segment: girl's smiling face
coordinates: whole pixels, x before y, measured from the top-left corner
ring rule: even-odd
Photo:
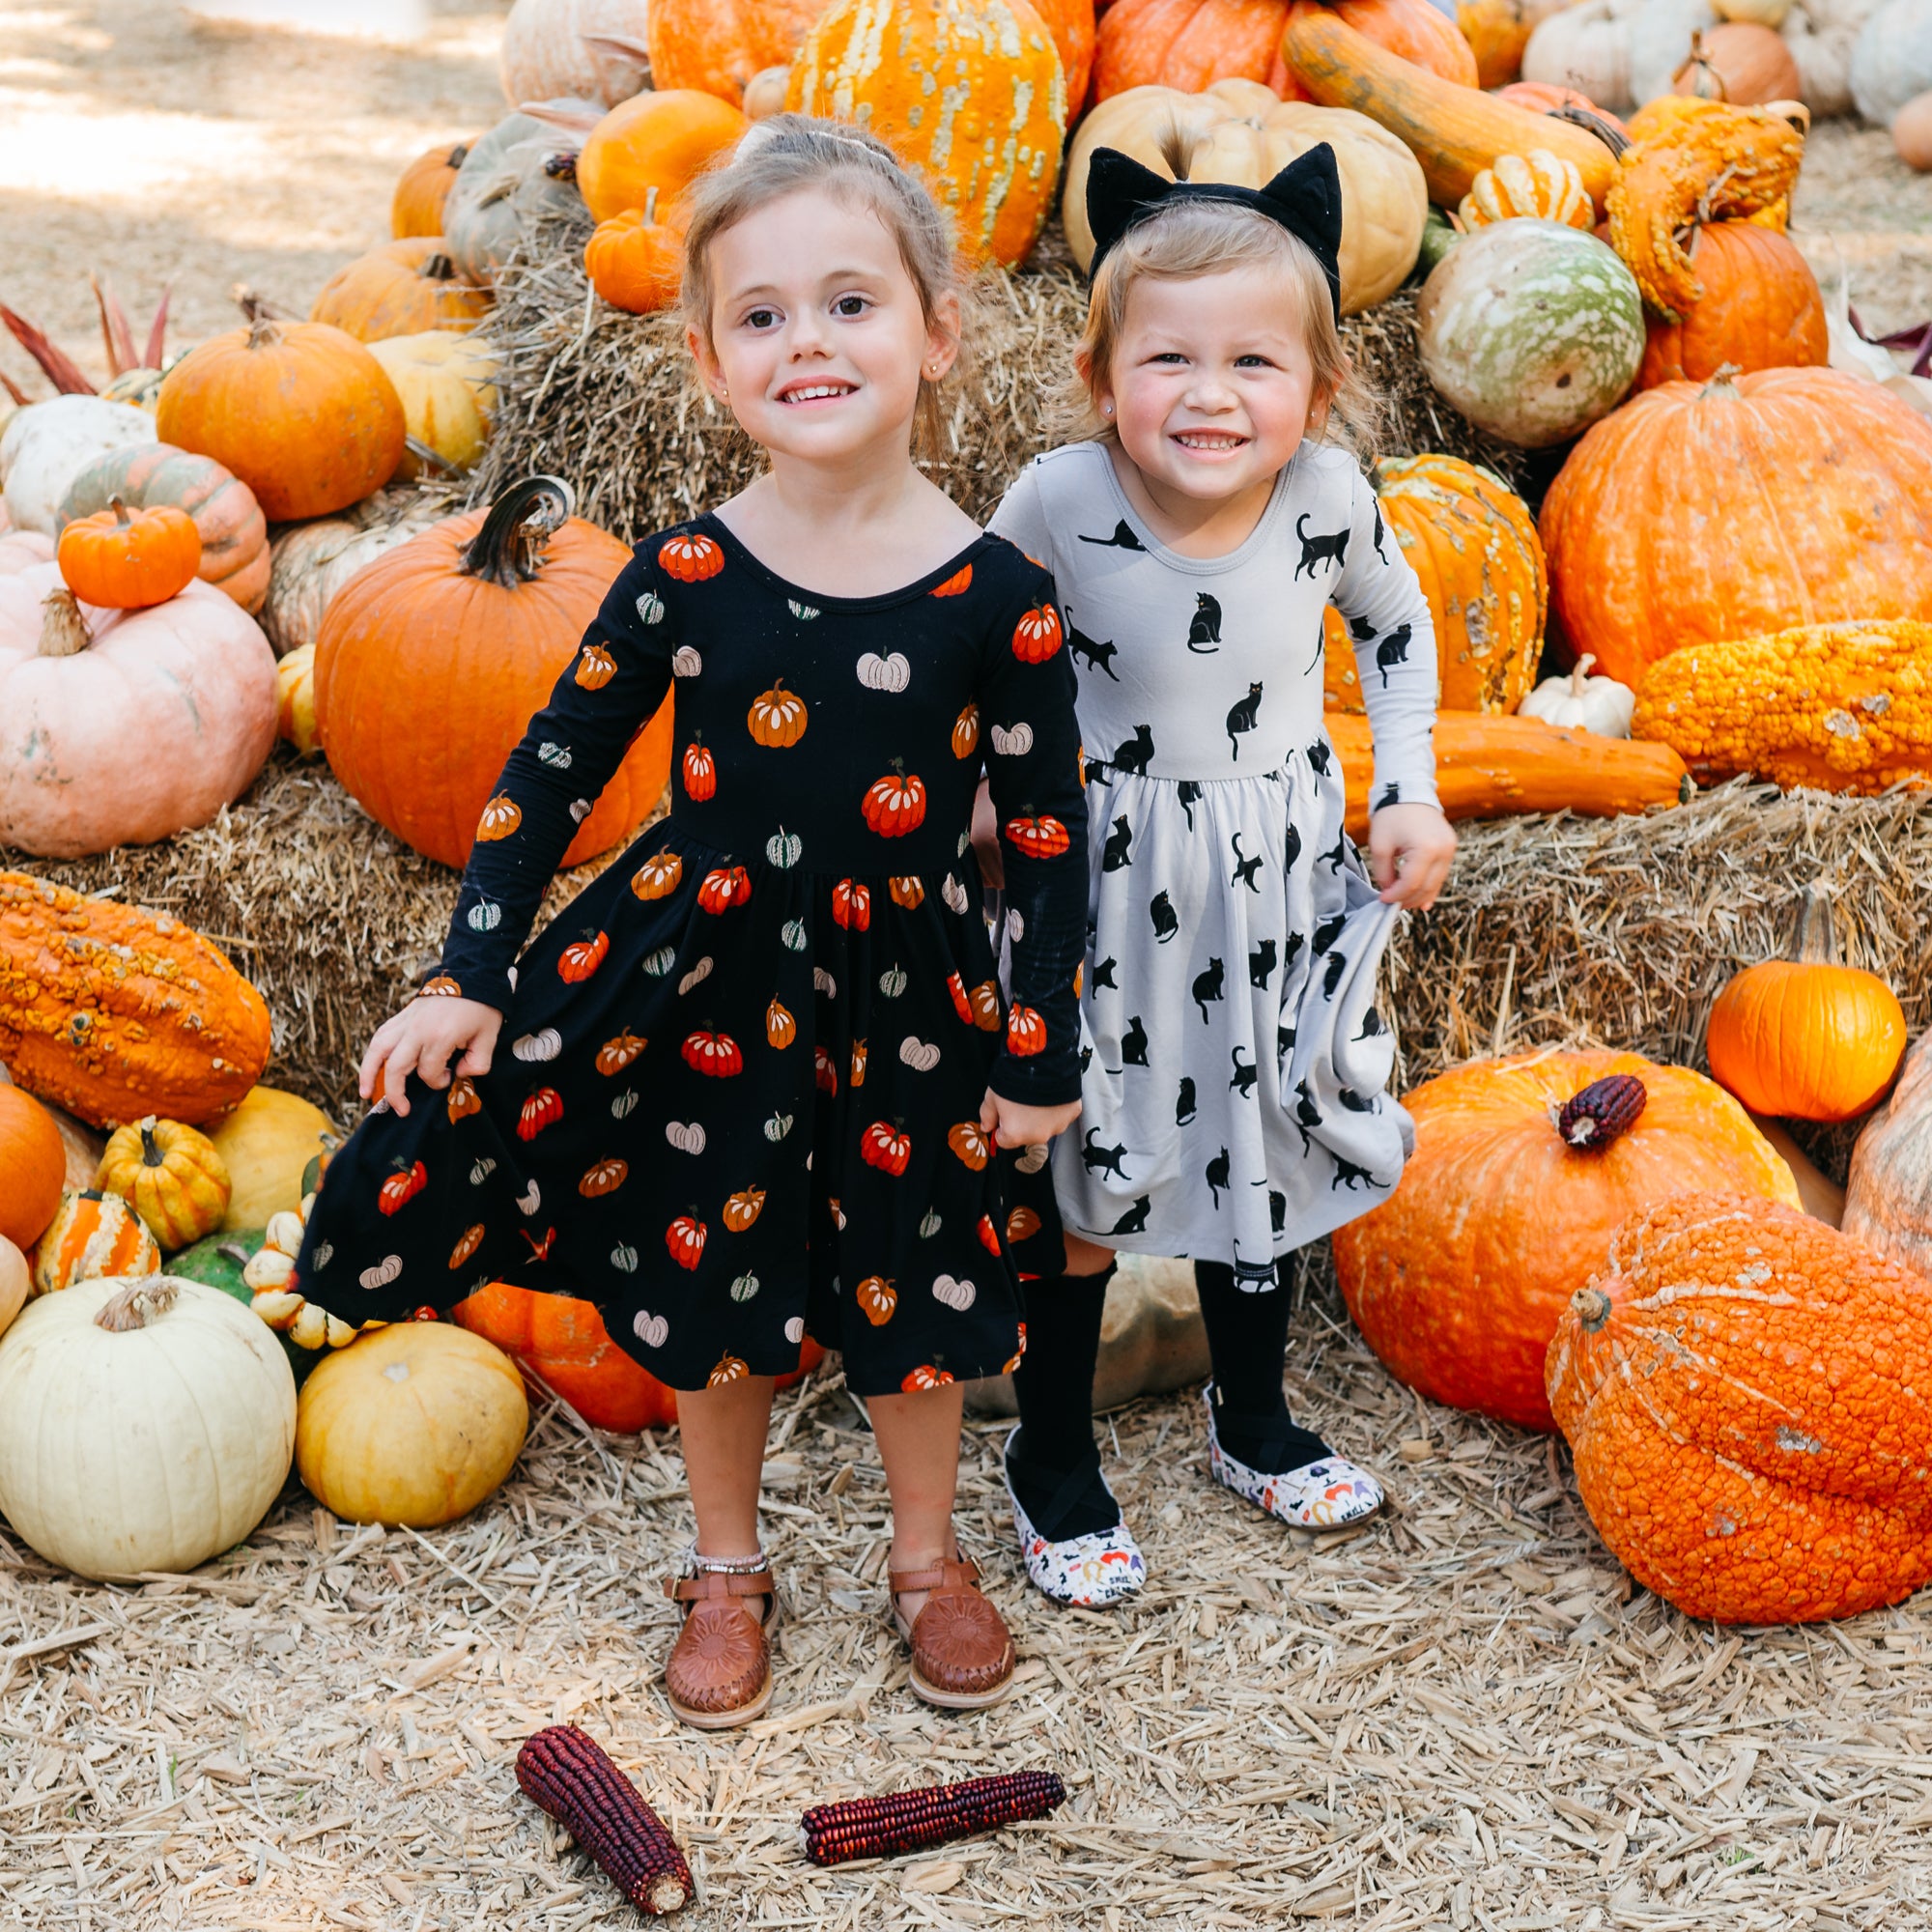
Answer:
[[[1321,433],[1329,398],[1318,395],[1295,287],[1284,270],[1258,266],[1181,280],[1149,276],[1136,281],[1128,296],[1122,328],[1097,399],[1118,429],[1121,446],[1156,498],[1168,491],[1198,502],[1219,500],[1271,485],[1306,435]]]
[[[768,203],[719,234],[709,247],[714,298],[708,341],[694,328],[689,342],[706,384],[757,443],[780,455],[834,465],[909,440],[923,378],[936,381],[952,365],[959,342],[958,302],[946,296],[929,324],[892,233],[873,212],[814,188]]]

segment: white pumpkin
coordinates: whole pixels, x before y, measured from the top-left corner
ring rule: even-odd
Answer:
[[[1780,31],[1801,75],[1801,97],[1816,118],[1847,114],[1852,106],[1850,72],[1852,55],[1863,15],[1850,22],[1827,16],[1833,0],[1807,0],[1791,8]],[[1836,0],[1839,6],[1862,6],[1865,0]]]
[[[1630,105],[1632,23],[1643,0],[1583,0],[1542,20],[1533,30],[1523,52],[1521,73],[1523,80],[1573,89],[1610,113]]]
[[[155,416],[132,406],[87,395],[64,395],[15,411],[0,438],[0,483],[4,483],[6,507],[14,528],[54,535],[59,529],[59,506],[79,470],[96,458],[116,448],[157,441]]]
[[[1607,677],[1591,677],[1588,673],[1597,659],[1585,653],[1570,674],[1542,681],[1522,703],[1519,714],[1560,727],[1576,727],[1605,737],[1630,738],[1635,695],[1631,688]]]
[[[1718,16],[1706,0],[1647,0],[1631,20],[1631,95],[1638,106],[1672,91],[1672,76],[1690,56],[1691,32],[1706,31],[1718,24]]]
[[[0,1236],[0,1336],[4,1334],[23,1307],[29,1293],[31,1277],[26,1259],[17,1245],[4,1236]]]
[[[516,0],[504,24],[499,60],[502,88],[510,106],[569,96],[597,100],[610,109],[651,85],[647,46],[648,0]]]
[[[417,493],[381,493],[340,514],[283,526],[271,545],[270,584],[259,618],[277,658],[315,642],[327,606],[355,574],[438,521],[439,511],[424,506]]]
[[[297,1398],[290,1365],[273,1334],[245,1308],[216,1289],[162,1275],[141,1280],[91,1280],[35,1300],[0,1341],[0,1508],[20,1537],[48,1561],[91,1578],[190,1570],[248,1536],[274,1501],[288,1476],[295,1447]]]
[[[1855,43],[1850,66],[1850,89],[1859,113],[1868,121],[1888,126],[1900,109],[1918,95],[1932,90],[1932,8],[1923,0],[1888,0],[1862,24]]]

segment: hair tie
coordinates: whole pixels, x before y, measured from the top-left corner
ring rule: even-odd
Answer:
[[[1167,207],[1185,201],[1217,201],[1246,208],[1264,215],[1309,247],[1323,270],[1337,322],[1341,314],[1339,253],[1342,237],[1342,201],[1338,167],[1332,147],[1324,141],[1307,151],[1259,189],[1212,182],[1170,181],[1120,151],[1102,147],[1093,154],[1086,185],[1086,211],[1095,246],[1089,270],[1090,279],[1109,252],[1130,230]]]

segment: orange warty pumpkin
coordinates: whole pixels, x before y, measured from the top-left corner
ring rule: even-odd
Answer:
[[[469,152],[468,143],[440,143],[413,158],[399,177],[392,198],[391,211],[392,236],[397,239],[440,237],[443,204]]]
[[[1706,382],[1726,365],[1743,372],[1786,366],[1823,366],[1830,356],[1826,315],[1819,284],[1802,254],[1783,233],[1749,220],[1717,222],[1695,228],[1688,252],[1703,292],[1678,324],[1647,316],[1645,353],[1636,382],[1639,389],[1673,381]]]
[[[1824,368],[1774,368],[1704,384],[1667,384],[1638,394],[1590,429],[1574,449],[1544,501],[1540,528],[1550,577],[1552,608],[1574,651],[1597,656],[1599,672],[1634,686],[1651,664],[1680,647],[1838,620],[1925,616],[1932,612],[1932,422],[1874,383]]]
[[[654,185],[648,191],[645,207],[622,211],[598,225],[584,246],[584,270],[592,285],[607,303],[634,314],[655,313],[675,304],[680,293],[684,253],[684,228],[659,216],[660,190]]]
[[[326,284],[311,308],[310,322],[331,325],[364,343],[432,330],[460,331],[472,328],[493,304],[489,292],[469,286],[460,278],[440,236],[397,240],[382,245],[344,267]]]
[[[660,91],[696,89],[742,109],[748,83],[769,68],[788,66],[822,9],[825,0],[653,0],[647,16],[652,87]]]
[[[328,325],[272,321],[257,298],[243,297],[244,327],[206,340],[176,363],[162,381],[155,411],[159,440],[214,459],[250,488],[270,521],[284,522],[325,515],[361,500],[389,480],[405,451],[406,418],[395,386],[363,344]]]
[[[923,179],[952,218],[959,251],[969,262],[1016,267],[1030,251],[1053,205],[1068,109],[1060,55],[1042,18],[1026,0],[832,0],[809,34],[791,69],[786,108],[855,124],[892,147]]]
[[[667,212],[692,180],[742,137],[749,124],[739,109],[709,93],[690,88],[643,92],[612,108],[591,130],[578,156],[576,181],[587,208],[600,223],[630,209],[646,208],[654,188]]]
[[[1492,472],[1453,457],[1431,454],[1384,460],[1376,469],[1380,514],[1417,575],[1435,621],[1441,707],[1458,711],[1514,713],[1532,687],[1541,646],[1548,594],[1542,546],[1527,506]],[[1331,606],[1324,611],[1324,703],[1328,709],[1356,713],[1366,711],[1352,644],[1341,613]]]
[[[1893,990],[1876,975],[1839,964],[1830,899],[1813,886],[1804,892],[1789,957],[1750,966],[1731,979],[1713,1004],[1705,1047],[1714,1077],[1753,1112],[1777,1117],[1838,1122],[1864,1113],[1882,1097],[1897,1071],[1908,1040],[1904,1013]]]
[[[1403,1099],[1415,1123],[1417,1148],[1391,1198],[1335,1234],[1334,1250],[1343,1295],[1364,1338],[1396,1377],[1431,1399],[1533,1429],[1553,1427],[1543,1385],[1543,1357],[1567,1301],[1602,1265],[1611,1234],[1631,1213],[1675,1194],[1717,1187],[1799,1206],[1792,1174],[1732,1098],[1700,1074],[1625,1054],[1558,1052],[1474,1062],[1425,1083]],[[1565,1140],[1551,1117],[1584,1089],[1617,1075],[1635,1076],[1647,1096],[1634,1123],[1616,1135],[1591,1133],[1580,1147]]]
[[[1635,1578],[1692,1618],[1769,1625],[1838,1617],[1899,1601],[1932,1577],[1932,1337],[1925,1322],[1925,1280],[1793,1208],[1735,1195],[1688,1193],[1652,1208],[1617,1232],[1599,1279],[1574,1295],[1548,1350],[1549,1405],[1572,1448],[1578,1491],[1603,1541]]]
[[[577,655],[579,639],[632,552],[592,524],[569,517],[570,493],[554,478],[531,478],[506,489],[490,510],[448,518],[369,565],[340,590],[324,618],[316,653],[316,708],[322,742],[337,778],[375,818],[420,852],[456,867],[465,864],[495,780],[561,672]],[[639,736],[570,844],[563,864],[577,865],[627,838],[656,803],[669,772],[671,707],[669,698]]]
[[[66,1170],[66,1151],[58,1128],[44,1106],[17,1087],[0,1084],[0,1235],[24,1251],[43,1235],[60,1208]]]

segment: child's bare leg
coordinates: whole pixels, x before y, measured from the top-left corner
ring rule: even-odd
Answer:
[[[1067,1233],[1064,1237],[1065,1256],[1065,1274],[1076,1277],[1086,1277],[1102,1272],[1112,1264],[1115,1259],[1115,1251]]]
[[[760,1479],[775,1386],[774,1378],[752,1376],[702,1390],[678,1392],[677,1406],[688,1480],[696,1520],[696,1550],[700,1556],[722,1559],[748,1557],[760,1548],[757,1513]]]
[[[957,1385],[943,1385],[929,1390],[871,1397],[867,1405],[889,1484],[894,1515],[894,1537],[888,1567],[895,1571],[922,1570],[958,1553],[952,1521],[956,1487],[963,1393]],[[909,1622],[925,1603],[925,1593],[907,1593],[899,1603]]]

